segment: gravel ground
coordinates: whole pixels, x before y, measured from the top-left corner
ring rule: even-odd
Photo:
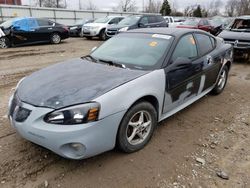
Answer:
[[[8,99],[19,79],[39,69],[64,60],[81,56],[88,54],[93,47],[102,44],[97,40],[89,41],[78,38],[71,38],[59,45],[38,45],[0,50],[0,187],[177,187],[219,187],[245,188],[250,187],[250,151],[249,147],[250,139],[250,65],[242,62],[235,63],[231,71],[227,87],[220,96],[207,96],[180,112],[165,121],[161,122],[150,143],[141,151],[131,154],[124,154],[118,151],[114,150],[86,160],[76,161],[64,159],[45,149],[29,142],[20,137],[10,126],[6,115]]]

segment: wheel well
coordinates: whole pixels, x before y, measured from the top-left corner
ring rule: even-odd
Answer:
[[[141,102],[144,101],[148,102],[153,105],[157,113],[157,120],[158,118],[159,104],[159,103],[156,97],[151,95],[146,95],[148,96],[145,96],[139,99],[132,104],[130,108],[136,104]]]
[[[225,65],[225,67],[226,65],[229,71],[231,67],[231,62],[229,61],[227,61]]]

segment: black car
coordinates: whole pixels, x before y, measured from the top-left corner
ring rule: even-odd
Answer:
[[[70,36],[78,36],[76,37],[81,36],[81,30],[84,24],[91,23],[95,20],[94,19],[90,19],[84,20],[84,19],[82,20],[78,20],[75,24],[70,26],[69,28],[69,32]]]
[[[67,27],[65,26],[49,20],[48,19],[36,18],[28,17],[30,18],[24,17],[26,18],[16,18],[9,20],[5,22],[0,25],[0,48],[7,48],[11,46],[18,46],[26,44],[33,44],[37,43],[50,42],[54,44],[58,44],[62,41],[61,40],[65,39],[69,37],[69,31]]]
[[[242,16],[237,18],[224,30],[218,36],[224,39],[225,43],[228,43],[233,45],[234,49],[234,53],[236,58],[241,58],[250,59],[250,16]]]
[[[111,37],[119,33],[119,32],[123,32],[129,30],[141,28],[163,27],[167,27],[168,25],[164,18],[160,15],[134,15],[126,18],[119,22],[117,25],[109,27],[106,31],[106,35],[109,37]]]

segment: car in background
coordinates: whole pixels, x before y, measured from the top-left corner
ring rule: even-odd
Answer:
[[[223,30],[232,22],[232,18],[224,17],[217,16],[212,18],[209,21],[213,28],[212,27],[211,34],[212,34],[216,36]]]
[[[144,28],[121,33],[105,42],[98,48],[92,51],[90,55],[60,63],[35,72],[21,80],[17,85],[14,95],[10,98],[8,115],[11,125],[21,136],[30,141],[49,149],[65,158],[76,159],[87,158],[111,150],[116,146],[124,152],[129,153],[135,152],[145,147],[150,140],[159,122],[169,117],[193,103],[209,93],[217,95],[223,92],[227,82],[228,75],[232,62],[232,46],[206,32],[198,30],[167,28]]]
[[[168,25],[164,19],[161,15],[131,15],[133,16],[129,16],[124,19],[116,25],[108,27],[106,31],[106,34],[109,38],[119,33],[120,32],[124,32],[128,30],[136,29],[140,28],[144,28],[163,27],[167,27]]]
[[[83,24],[91,23],[95,20],[93,19],[89,19],[85,20],[87,19],[83,19],[81,20],[75,21],[77,22],[73,25],[69,26],[69,35],[75,37],[73,36],[80,37],[78,36],[82,37],[82,35],[81,31],[83,26],[85,25]]]
[[[250,16],[242,16],[237,18],[232,22],[232,23],[228,25],[228,27],[221,32],[218,36],[224,39],[225,43],[231,44],[234,48],[234,52],[235,58],[241,58],[245,59],[250,60]]]
[[[7,48],[11,46],[16,46],[39,43],[50,42],[53,44],[58,44],[62,41],[61,40],[65,39],[69,37],[69,31],[67,27],[50,20],[41,18],[25,17],[21,18],[14,18],[9,20],[5,22],[0,25],[0,48]]]
[[[108,26],[112,25],[116,25],[117,24],[122,20],[125,18],[122,16],[108,16],[106,17],[105,17],[97,19],[92,23],[85,24],[82,28],[82,36],[88,38],[86,39],[91,39],[94,37],[99,37],[99,39],[104,40],[106,40],[106,35],[105,30],[106,30]]]
[[[176,27],[178,28],[182,28],[195,29],[199,29],[210,33],[212,31],[213,27],[209,22],[208,19],[202,19],[204,18],[198,19],[200,18],[196,18],[192,19],[188,19]]]
[[[186,20],[182,17],[176,17],[168,16],[164,16],[164,18],[168,24],[168,27],[173,28],[174,28],[184,22]]]

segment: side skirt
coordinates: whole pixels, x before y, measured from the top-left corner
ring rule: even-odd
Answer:
[[[167,112],[169,113],[162,114],[161,119],[160,117],[159,122],[171,116],[185,108],[201,98],[210,92],[214,87],[213,85],[212,87],[207,89],[207,90],[204,91],[200,94],[186,102],[172,110],[173,111]]]

